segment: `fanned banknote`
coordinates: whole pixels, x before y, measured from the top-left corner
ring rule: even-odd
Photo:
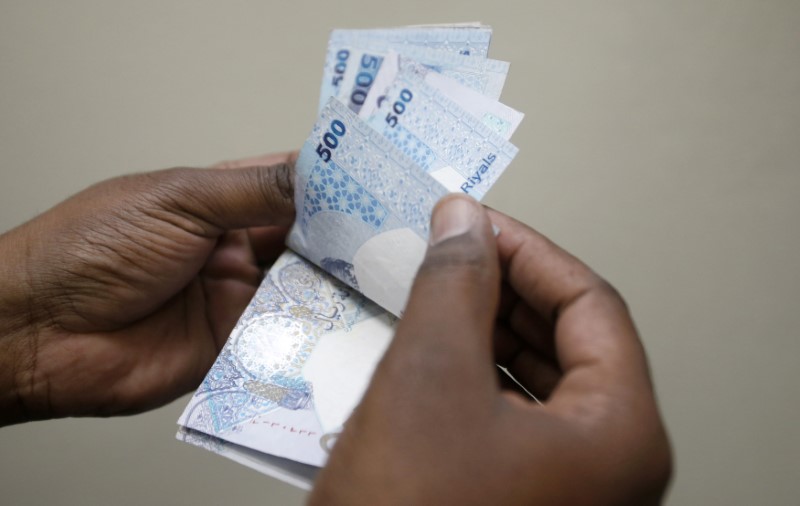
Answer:
[[[403,55],[431,69],[487,96],[496,100],[501,95],[509,69],[508,62],[483,58],[478,56],[455,54],[445,51],[413,46],[403,48]],[[394,50],[379,51],[369,48],[364,49],[351,45],[339,47],[334,56],[337,61],[328,86],[322,87],[320,109],[331,95],[338,98],[357,113],[366,98],[385,57]]]
[[[468,86],[496,99],[500,96],[508,71],[508,62],[486,59],[491,33],[489,28],[477,26],[441,27],[402,29],[360,30],[335,30],[330,37],[324,68],[319,106],[320,111],[331,96],[338,98],[356,112],[365,98],[386,54],[392,51],[397,51]]]
[[[523,119],[524,114],[466,85],[459,81],[419,63],[394,51],[390,51],[385,57],[364,101],[357,111],[361,118],[370,118],[386,98],[386,93],[399,74],[414,74],[430,86],[438,90],[464,110],[484,123],[505,139],[509,140]]]
[[[376,50],[409,46],[416,46],[444,50],[460,54],[487,57],[492,34],[491,27],[476,23],[423,25],[394,28],[355,29],[336,29],[331,32],[329,43],[334,45],[351,41],[367,44]]]
[[[178,438],[224,456],[299,487],[309,489],[319,466],[323,466],[342,426],[360,400],[374,370],[391,339],[414,276],[426,248],[430,215],[437,200],[449,191],[462,191],[480,198],[497,179],[517,152],[508,141],[523,115],[497,102],[509,65],[487,58],[491,29],[478,23],[367,30],[335,30],[330,37],[321,91],[321,112],[296,164],[295,202],[298,214],[288,241],[290,248],[272,266],[217,359],[180,418]],[[369,78],[359,75],[363,68],[346,73],[354,55],[369,68]],[[353,93],[361,85],[364,101],[352,102]]]
[[[237,324],[223,349],[178,422],[181,426],[233,444],[311,465],[322,466],[335,434],[359,400],[376,364],[390,340],[396,319],[365,298],[293,252],[287,251],[275,262]]]
[[[517,148],[500,135],[492,122],[503,121],[496,116],[485,115],[479,119],[447,97],[443,91],[428,84],[412,66],[406,66],[401,68],[384,94],[384,101],[366,119],[369,124],[389,140],[450,191],[461,191],[480,200],[517,154]]]
[[[382,53],[393,49],[402,52],[412,47],[423,48],[461,55],[474,55],[486,59],[492,34],[491,28],[477,24],[459,25],[460,26],[441,25],[377,29],[338,29],[331,32],[329,39],[323,73],[320,106],[324,105],[330,96],[337,96],[336,87],[339,82],[336,77],[344,74],[348,59],[338,53],[349,47],[359,47]]]
[[[369,126],[339,101],[332,98],[322,112],[309,138],[303,146],[296,164],[295,204],[298,216],[287,241],[291,248],[396,315],[401,315],[414,276],[426,249],[431,211],[437,201],[447,193],[446,189],[419,167],[386,137]]]

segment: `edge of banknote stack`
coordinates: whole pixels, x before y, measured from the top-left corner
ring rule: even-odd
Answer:
[[[178,439],[206,449],[306,490],[331,450],[342,427],[363,394],[376,365],[390,341],[426,248],[430,215],[437,200],[449,192],[464,192],[480,200],[498,179],[518,153],[510,139],[524,115],[499,102],[510,64],[488,58],[492,29],[479,23],[379,29],[332,31],[327,48],[317,121],[301,150],[296,166],[295,199],[297,218],[287,241],[289,248],[273,265],[215,362],[178,421]]]

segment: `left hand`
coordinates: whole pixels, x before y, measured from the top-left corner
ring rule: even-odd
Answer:
[[[0,237],[0,425],[41,418],[132,413],[159,406],[198,386],[262,279],[262,267],[272,262],[283,249],[285,235],[294,218],[293,189],[293,154],[278,154],[226,164],[214,169],[175,169],[112,179],[87,189],[31,221]]]

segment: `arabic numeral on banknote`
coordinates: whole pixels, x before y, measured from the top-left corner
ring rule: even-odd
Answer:
[[[356,74],[354,86],[349,99],[349,104],[350,109],[357,113],[363,105],[368,95],[369,91],[382,64],[383,57],[369,54],[363,54],[359,66],[358,73]]]
[[[331,150],[335,150],[339,144],[339,137],[344,136],[346,129],[344,123],[336,118],[330,125],[330,130],[325,133],[322,138],[322,142],[317,147],[316,152],[324,162],[330,162],[332,153]]]
[[[336,55],[337,62],[334,66],[334,75],[332,79],[332,85],[338,86],[341,81],[342,80],[347,67],[347,61],[350,55],[350,51],[346,49],[341,49],[343,50],[338,51]]]
[[[387,115],[385,119],[388,125],[393,128],[397,126],[399,118],[405,111],[406,107],[406,104],[410,103],[413,98],[413,94],[409,89],[405,88],[400,92],[398,100],[393,104],[392,109]]]

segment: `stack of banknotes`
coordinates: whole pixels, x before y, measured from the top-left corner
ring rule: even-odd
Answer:
[[[216,361],[179,419],[178,438],[225,456],[300,487],[309,489],[318,468],[324,464],[347,418],[358,403],[375,368],[392,337],[397,318],[401,317],[413,279],[425,253],[432,209],[437,201],[449,192],[462,192],[481,199],[515,157],[518,149],[508,141],[524,115],[498,102],[510,64],[487,58],[492,29],[479,23],[362,30],[334,30],[330,36],[323,74],[318,118],[297,159],[295,189],[296,221],[290,233],[287,250],[270,269]]]

